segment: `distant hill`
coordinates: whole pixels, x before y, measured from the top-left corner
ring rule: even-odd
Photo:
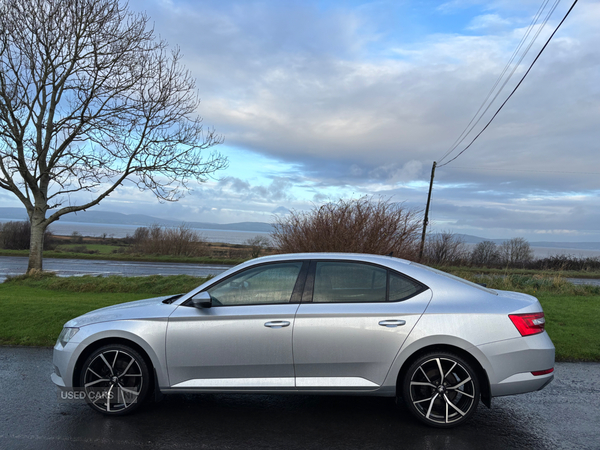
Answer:
[[[113,212],[96,210],[90,210],[66,215],[61,218],[59,222],[123,225],[149,226],[155,223],[164,226],[178,226],[183,222],[179,220],[164,219],[142,214],[125,214]],[[198,229],[258,232],[270,233],[273,229],[271,224],[262,222],[243,222],[224,224],[205,222],[185,222],[189,227]],[[600,242],[571,242],[529,241],[531,247],[583,250],[595,250],[600,251]],[[23,208],[9,207],[0,207],[0,220],[27,220],[27,214]],[[507,239],[488,239],[476,236],[464,234],[455,234],[467,244],[475,244],[485,241],[491,241],[499,245]]]
[[[165,219],[139,214],[124,214],[120,213],[96,210],[76,212],[61,217],[60,222],[83,223],[125,225],[130,225],[149,226],[153,224],[158,224],[164,226],[178,226],[184,221]],[[218,230],[261,232],[272,232],[272,224],[261,222],[242,222],[225,224],[221,224],[205,222],[185,222],[190,228]],[[27,220],[27,215],[23,208],[4,207],[0,207],[0,219],[9,220]]]

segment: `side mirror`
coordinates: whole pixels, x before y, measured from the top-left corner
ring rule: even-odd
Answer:
[[[212,299],[210,295],[206,290],[195,295],[192,299],[193,306],[197,308],[211,308],[212,306]]]

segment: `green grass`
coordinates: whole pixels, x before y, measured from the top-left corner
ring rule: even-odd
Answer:
[[[66,252],[70,252],[71,249],[78,247],[85,247],[88,251],[92,251],[97,252],[97,254],[105,255],[108,254],[112,254],[125,248],[123,246],[103,244],[70,244],[63,244],[56,246],[55,251]]]
[[[11,278],[4,283],[0,284],[0,288],[5,285],[20,286],[55,291],[79,293],[124,293],[160,295],[167,295],[188,292],[212,277],[196,277],[187,275],[165,276],[156,275],[140,277],[103,276],[58,277],[51,273],[45,272],[31,276],[23,275]]]
[[[528,269],[512,268],[504,269],[481,267],[455,266],[438,266],[432,265],[432,267],[455,274],[460,273],[464,276],[469,274],[474,275],[478,274],[503,276],[508,274],[513,275],[552,277],[557,276],[567,278],[579,278],[600,279],[600,271],[590,270],[559,270],[548,270]]]
[[[0,345],[53,346],[63,324],[70,319],[97,308],[144,298],[187,292],[202,283],[205,279],[182,275],[177,276],[123,277],[94,277],[90,276],[61,278],[48,273],[35,276],[19,276],[0,284]],[[520,291],[534,295],[540,300],[546,315],[548,332],[556,347],[556,358],[560,361],[600,361],[600,333],[596,332],[597,320],[600,315],[600,288],[588,286],[576,286],[566,282],[560,277],[545,278],[514,275],[506,276],[471,277],[493,288]]]
[[[477,283],[483,284],[488,288],[521,292],[536,296],[542,293],[549,293],[571,295],[600,295],[600,286],[584,285],[577,285],[569,282],[564,278],[556,273],[551,276],[538,275],[508,274],[503,275],[493,274],[482,274],[466,273],[459,270],[451,272],[455,275]]]
[[[62,278],[45,275],[35,277],[17,277],[0,284],[0,345],[53,346],[65,322],[73,318],[95,309],[120,303],[158,296],[187,292],[207,279],[182,275],[165,277],[159,276],[127,278],[123,277],[78,277]]]
[[[37,288],[2,284],[0,288],[0,344],[5,345],[53,346],[64,323],[71,319],[94,309],[119,303],[144,298],[143,294],[130,294],[88,293],[84,295],[80,293],[53,291]]]
[[[571,295],[547,293],[542,293],[538,298],[544,309],[546,320],[546,330],[556,346],[556,359],[560,361],[600,361],[600,334],[597,328],[600,315],[600,295]]]

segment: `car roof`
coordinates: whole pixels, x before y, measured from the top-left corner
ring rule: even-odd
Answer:
[[[361,253],[324,252],[314,252],[310,253],[293,253],[273,255],[266,256],[254,259],[247,262],[253,264],[265,262],[273,262],[285,260],[304,260],[308,259],[315,260],[346,260],[370,262],[388,265],[392,263],[411,264],[411,262],[400,258],[396,258],[392,256]]]

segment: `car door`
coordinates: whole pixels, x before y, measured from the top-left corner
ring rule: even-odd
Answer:
[[[167,363],[171,388],[177,389],[228,388],[232,389],[294,387],[294,373],[292,353],[292,333],[295,314],[298,308],[308,264],[301,261],[292,261],[254,266],[240,271],[208,288],[212,301],[212,307],[203,309],[182,304],[169,318],[166,340]]]
[[[293,346],[297,389],[374,389],[382,384],[402,344],[424,311],[431,298],[431,291],[419,282],[383,267],[371,264],[346,261],[312,261],[302,301],[296,315]]]

